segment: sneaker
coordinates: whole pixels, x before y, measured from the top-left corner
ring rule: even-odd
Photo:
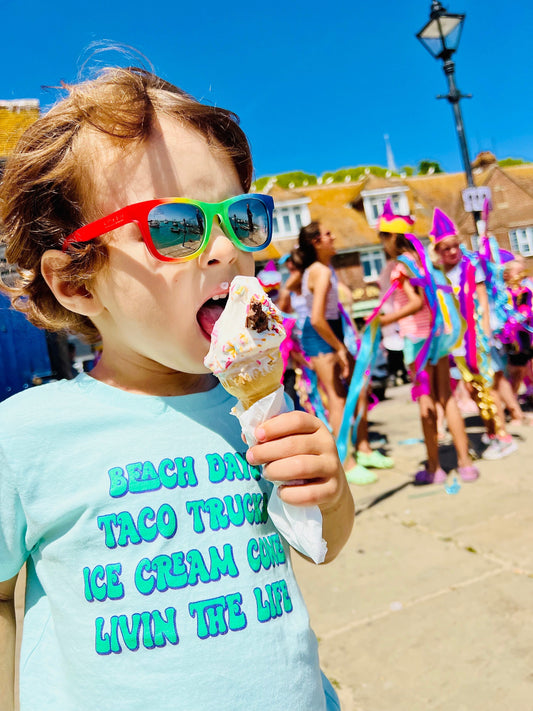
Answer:
[[[507,456],[519,449],[517,444],[510,435],[508,438],[503,438],[495,437],[491,442],[487,448],[482,454],[482,458],[488,460],[497,460]]]
[[[359,463],[346,472],[346,477],[348,482],[352,484],[361,485],[365,485],[373,483],[377,481],[378,479],[374,472],[372,472],[367,469]]]
[[[486,432],[484,432],[481,437],[481,442],[485,445],[489,445],[494,441],[495,437],[495,435],[490,435]]]
[[[475,466],[470,465],[465,467],[458,467],[457,470],[459,474],[464,482],[468,482],[475,481],[480,475],[479,471]]]
[[[364,467],[383,469],[393,468],[394,464],[394,460],[391,458],[384,455],[376,449],[369,454],[362,452],[357,452],[357,460],[358,464]]]
[[[443,469],[439,467],[435,472],[430,472],[426,470],[422,470],[418,472],[415,476],[415,483],[418,485],[436,484],[440,484],[446,482],[447,478],[447,474]]]

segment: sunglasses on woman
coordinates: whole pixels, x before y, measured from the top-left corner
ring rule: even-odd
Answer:
[[[89,241],[127,224],[134,223],[138,225],[145,245],[153,257],[166,262],[184,262],[198,257],[205,249],[208,243],[214,219],[218,218],[222,230],[238,249],[247,252],[263,250],[270,243],[272,234],[272,216],[274,204],[272,196],[259,194],[243,194],[215,204],[183,198],[169,198],[153,200],[132,204],[78,229],[66,238],[62,248],[65,252],[71,244]]]

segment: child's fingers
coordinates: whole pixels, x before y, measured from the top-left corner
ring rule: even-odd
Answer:
[[[307,413],[299,411],[293,411],[276,416],[266,421],[256,428],[255,433],[256,438],[259,443],[273,440],[293,434],[311,434],[317,431],[324,426],[316,417]]]
[[[308,435],[291,435],[268,441],[255,445],[248,450],[246,456],[248,463],[255,465],[264,465],[274,461],[284,460],[288,458],[300,455],[311,455],[318,456],[324,453],[324,448],[325,444],[320,436],[313,434]]]
[[[321,505],[328,501],[332,500],[337,496],[338,488],[338,483],[334,480],[311,479],[300,485],[292,485],[288,483],[284,485],[280,485],[277,490],[277,495],[286,503],[298,506],[306,506]]]
[[[330,464],[324,457],[311,454],[302,454],[274,460],[264,466],[263,470],[263,474],[266,479],[280,483],[297,482],[307,481],[317,479],[322,480],[328,477]]]

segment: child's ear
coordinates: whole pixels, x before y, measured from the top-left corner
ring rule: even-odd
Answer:
[[[98,298],[84,286],[72,284],[63,274],[62,270],[70,261],[69,255],[57,250],[48,250],[41,256],[41,270],[43,277],[59,303],[67,309],[71,311],[91,318],[98,315],[103,308]]]

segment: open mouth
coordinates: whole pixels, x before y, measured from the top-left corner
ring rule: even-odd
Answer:
[[[210,339],[215,324],[222,312],[228,300],[227,294],[216,296],[208,300],[202,305],[197,314],[197,320],[206,338]]]

